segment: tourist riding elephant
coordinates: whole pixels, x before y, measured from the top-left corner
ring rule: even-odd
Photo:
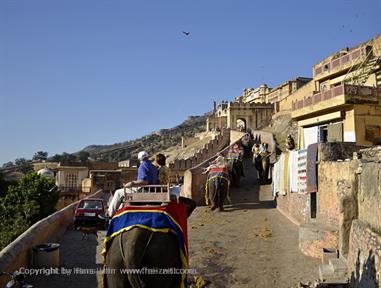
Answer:
[[[241,159],[240,159],[233,158],[228,160],[228,170],[230,177],[233,186],[240,187],[240,183],[241,177],[245,176],[244,175],[243,163]]]
[[[171,213],[171,217],[165,218],[168,211],[164,213],[151,212],[142,207],[144,215],[137,216],[135,224],[130,230],[128,225],[119,227],[117,222],[114,226],[120,232],[108,231],[117,235],[112,234],[105,239],[105,247],[104,287],[111,288],[138,288],[142,287],[151,288],[161,287],[166,288],[173,288],[182,287],[186,280],[185,274],[177,273],[175,269],[181,269],[186,267],[184,255],[187,255],[187,252],[182,253],[182,248],[187,245],[187,235],[184,235],[183,242],[179,241],[179,232],[184,233],[185,228],[179,229],[175,224],[183,222],[186,228],[186,216],[188,218],[196,206],[193,200],[186,198],[180,197],[180,202],[186,206],[182,208],[183,214],[183,221],[178,221]],[[161,223],[167,221],[172,222],[173,228],[160,228]],[[124,213],[129,214],[133,217],[139,213]],[[118,216],[112,219],[110,226],[112,229],[112,223]],[[157,210],[163,209],[163,206],[158,206]],[[148,220],[142,220],[142,217],[149,218]],[[173,271],[165,273],[159,271]],[[177,203],[173,205],[181,205]]]
[[[219,208],[219,212],[224,210],[223,206],[226,199],[229,193],[230,185],[230,181],[226,173],[209,173],[206,186],[206,195],[207,205],[209,200],[211,204],[211,210],[216,210],[214,209]]]

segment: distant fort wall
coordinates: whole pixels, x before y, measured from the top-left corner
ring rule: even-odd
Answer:
[[[193,156],[186,159],[178,159],[168,165],[171,171],[177,171],[182,172],[195,166],[214,156],[217,152],[221,150],[225,147],[229,145],[230,139],[230,129],[225,129],[212,140],[196,153]]]

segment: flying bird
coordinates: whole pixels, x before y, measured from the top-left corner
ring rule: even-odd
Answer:
[[[191,35],[190,34],[190,32],[187,32],[183,31],[181,32],[187,36]]]

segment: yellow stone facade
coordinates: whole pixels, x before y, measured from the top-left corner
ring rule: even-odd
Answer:
[[[343,49],[313,66],[313,80],[288,96],[284,97],[280,100],[280,111],[291,111],[292,119],[298,122],[299,136],[298,143],[300,148],[305,148],[312,136],[317,138],[319,142],[354,142],[358,145],[370,146],[381,140],[381,35],[355,47]]]

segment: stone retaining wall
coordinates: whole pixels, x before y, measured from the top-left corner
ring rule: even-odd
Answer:
[[[230,129],[224,129],[221,133],[208,143],[201,149],[191,157],[186,159],[178,159],[173,162],[169,164],[169,168],[174,171],[184,171],[193,167],[194,167],[208,159],[214,156],[217,152],[221,150],[229,144],[230,138]]]
[[[285,216],[291,220],[294,224],[299,225],[306,223],[310,220],[310,194],[308,193],[300,194],[302,193],[288,193],[285,195],[281,195],[276,198],[277,204],[277,209]]]
[[[352,224],[350,240],[350,246],[348,260],[349,275],[351,278],[351,287],[358,288],[368,287],[373,288],[381,287],[381,235],[372,230],[369,225],[359,220],[354,220]]]

